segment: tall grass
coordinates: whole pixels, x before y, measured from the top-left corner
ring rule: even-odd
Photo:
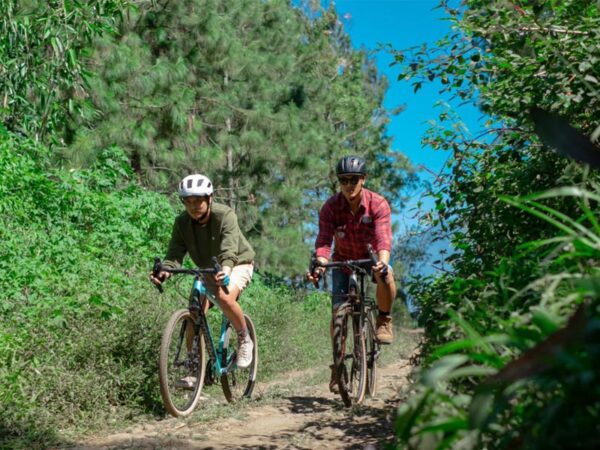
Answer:
[[[598,211],[600,188],[596,185],[593,190],[567,187],[521,198],[502,198],[507,202],[552,224],[558,230],[555,237],[522,245],[521,254],[499,263],[497,271],[486,275],[483,281],[444,276],[430,286],[431,292],[443,293],[444,303],[438,303],[438,324],[428,323],[429,334],[437,337],[429,344],[425,367],[411,401],[400,408],[397,431],[402,448],[455,448],[468,449],[491,448],[597,448],[600,443],[600,362],[600,273],[597,262],[600,256],[600,224]],[[580,217],[571,217],[545,204],[547,199],[571,198],[579,203]],[[530,282],[516,290],[519,267],[523,270],[525,261],[535,265]]]

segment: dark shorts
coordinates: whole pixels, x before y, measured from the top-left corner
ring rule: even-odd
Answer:
[[[333,269],[332,272],[332,309],[336,309],[340,305],[347,299],[350,276],[350,274],[341,269]],[[376,285],[376,281],[372,275],[370,267],[366,270],[370,276],[365,278],[365,294],[368,298],[372,286]],[[360,291],[360,280],[358,276],[358,286],[357,290]],[[391,264],[388,270],[392,271]]]
[[[335,311],[347,298],[350,276],[350,274],[341,269],[332,269],[332,307]],[[365,291],[368,292],[368,288],[371,283],[369,281],[372,277],[365,277]],[[371,271],[369,267],[368,272],[370,275]],[[357,290],[360,291],[360,283]]]

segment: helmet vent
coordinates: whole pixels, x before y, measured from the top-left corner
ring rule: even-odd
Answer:
[[[211,181],[205,176],[200,174],[194,174],[186,176],[179,185],[179,194],[181,197],[200,196],[211,196],[213,193],[213,189]]]

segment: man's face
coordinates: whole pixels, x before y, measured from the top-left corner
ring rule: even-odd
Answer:
[[[189,216],[196,220],[206,217],[209,210],[210,204],[210,196],[191,196],[183,199],[183,201],[186,210]]]
[[[338,181],[340,185],[340,189],[344,197],[349,201],[356,199],[359,196],[365,181],[365,176],[357,175],[338,175]]]

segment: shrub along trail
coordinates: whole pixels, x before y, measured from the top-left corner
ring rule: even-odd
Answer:
[[[191,418],[185,419],[166,419],[142,424],[120,433],[94,438],[78,444],[74,447],[82,450],[105,449],[142,449],[235,448],[294,449],[381,448],[394,440],[393,423],[396,409],[402,400],[409,384],[408,378],[412,369],[410,357],[415,351],[418,334],[409,330],[398,333],[397,344],[384,348],[383,367],[379,367],[379,389],[375,398],[367,398],[362,405],[349,409],[344,408],[339,397],[327,390],[328,368],[324,367],[306,371],[287,373],[280,379],[266,384],[257,384],[255,400],[236,406],[226,405],[216,386],[206,388],[205,398]]]

